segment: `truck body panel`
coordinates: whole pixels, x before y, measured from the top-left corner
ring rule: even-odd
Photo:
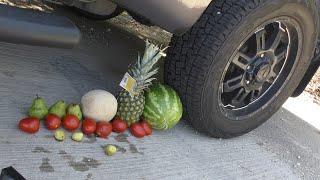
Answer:
[[[133,1],[123,0],[118,0],[114,2],[128,10],[136,13],[144,18],[148,19],[151,23],[161,27],[166,30],[175,34],[182,34],[191,27],[195,23],[205,10],[208,6],[212,0],[137,0]]]

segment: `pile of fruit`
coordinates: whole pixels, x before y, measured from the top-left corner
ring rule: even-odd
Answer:
[[[45,99],[38,97],[34,99],[32,105],[29,110],[29,117],[24,119],[20,120],[19,124],[19,128],[23,131],[29,133],[35,133],[39,131],[40,127],[40,120],[44,119],[45,127],[49,130],[56,130],[55,137],[56,139],[61,141],[65,139],[63,130],[57,130],[62,126],[66,130],[74,133],[71,138],[76,141],[82,141],[83,134],[88,135],[96,134],[99,137],[104,138],[108,137],[111,132],[122,133],[128,128],[127,122],[119,118],[115,117],[110,123],[107,121],[97,121],[90,118],[83,118],[82,112],[79,104],[70,104],[68,107],[64,101],[58,101],[48,109],[46,106]],[[150,135],[152,132],[151,126],[145,121],[141,121],[141,122],[131,125],[131,133],[137,137],[144,137],[140,134],[146,135]],[[81,124],[81,132],[74,132],[80,128]],[[144,130],[142,134],[140,127]]]
[[[123,88],[116,98],[110,93],[104,90],[92,90],[85,94],[81,99],[81,105],[77,104],[71,104],[67,105],[64,101],[60,100],[55,103],[48,109],[44,99],[40,97],[35,98],[29,110],[28,117],[19,121],[19,128],[23,131],[29,133],[35,133],[39,131],[40,127],[40,120],[44,120],[45,127],[49,130],[56,130],[54,136],[56,140],[61,141],[65,140],[65,132],[59,128],[61,127],[73,133],[71,138],[75,141],[82,141],[84,135],[90,135],[94,134],[99,137],[104,138],[108,137],[112,131],[116,133],[123,133],[128,128],[134,137],[141,138],[152,134],[152,128],[160,130],[166,130],[171,128],[177,124],[182,115],[182,105],[179,97],[175,91],[169,87],[160,83],[152,84],[153,76],[158,72],[158,68],[154,68],[159,59],[164,55],[164,50],[152,44],[147,41],[145,52],[142,58],[139,56],[137,62],[131,66],[120,84]],[[110,155],[114,154],[116,147],[108,146],[106,149],[106,154]]]

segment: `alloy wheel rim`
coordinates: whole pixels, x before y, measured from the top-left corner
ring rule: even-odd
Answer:
[[[286,66],[290,66],[286,71],[291,71],[295,65],[295,60],[297,53],[293,53],[297,50],[298,46],[292,47],[292,35],[298,35],[299,31],[292,21],[285,19],[285,20],[275,19],[262,25],[247,38],[238,47],[229,60],[229,62],[224,71],[219,87],[219,103],[222,108],[231,114],[235,112],[234,116],[244,116],[254,112],[252,109],[257,109],[264,105],[265,103],[258,102],[266,95],[271,93],[267,93],[277,82],[277,81],[281,75],[284,84],[283,74],[284,75],[289,73],[282,73]],[[256,103],[257,108],[251,108],[250,111],[246,108]],[[300,38],[296,38],[294,43],[299,44],[296,40]],[[273,88],[274,94],[276,93],[276,88]],[[290,60],[290,63],[286,62]],[[279,81],[277,86],[279,87]]]

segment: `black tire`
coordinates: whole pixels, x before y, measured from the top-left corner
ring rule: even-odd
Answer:
[[[229,138],[241,135],[254,129],[270,118],[282,105],[293,92],[304,75],[312,57],[316,42],[318,32],[317,29],[317,12],[314,1],[306,1],[294,0],[290,1],[284,0],[214,0],[194,26],[182,36],[174,36],[171,42],[167,54],[167,58],[165,62],[165,82],[176,90],[181,97],[184,107],[184,117],[199,131],[214,137],[225,138]],[[269,98],[268,102],[264,104],[260,104],[261,108],[250,114],[245,116],[234,117],[230,116],[220,107],[218,99],[219,93],[219,84],[223,75],[224,70],[232,54],[242,41],[260,25],[270,19],[281,16],[288,17],[295,20],[297,27],[301,31],[299,36],[292,38],[299,38],[299,48],[294,59],[295,65],[290,71],[284,83],[278,89],[274,96]]]

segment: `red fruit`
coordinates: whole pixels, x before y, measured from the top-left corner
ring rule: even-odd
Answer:
[[[141,121],[140,123],[146,134],[147,135],[151,135],[152,133],[152,129],[151,125],[147,122],[145,121]]]
[[[35,118],[26,118],[19,121],[19,129],[27,133],[34,133],[38,132],[40,127],[40,123],[39,119]]]
[[[130,130],[131,134],[138,138],[141,138],[145,136],[146,134],[145,130],[143,128],[140,123],[136,122],[138,123],[134,123],[130,126]]]
[[[67,114],[63,120],[63,126],[66,130],[71,131],[73,131],[79,128],[80,122],[78,118],[74,115],[72,115],[68,114],[68,116]]]
[[[61,119],[57,116],[53,114],[48,114],[50,115],[47,115],[45,122],[45,126],[46,126],[48,130],[54,130],[60,127],[61,123]]]
[[[104,121],[100,121],[99,123],[98,121],[96,128],[96,132],[95,130],[96,135],[102,138],[106,138],[112,131],[112,125],[109,123]]]
[[[96,128],[96,121],[86,118],[88,119],[84,119],[82,123],[82,132],[87,135],[89,135],[95,132]]]
[[[127,122],[119,118],[115,118],[112,122],[112,127],[114,132],[120,133],[124,132],[127,128],[128,127]]]

